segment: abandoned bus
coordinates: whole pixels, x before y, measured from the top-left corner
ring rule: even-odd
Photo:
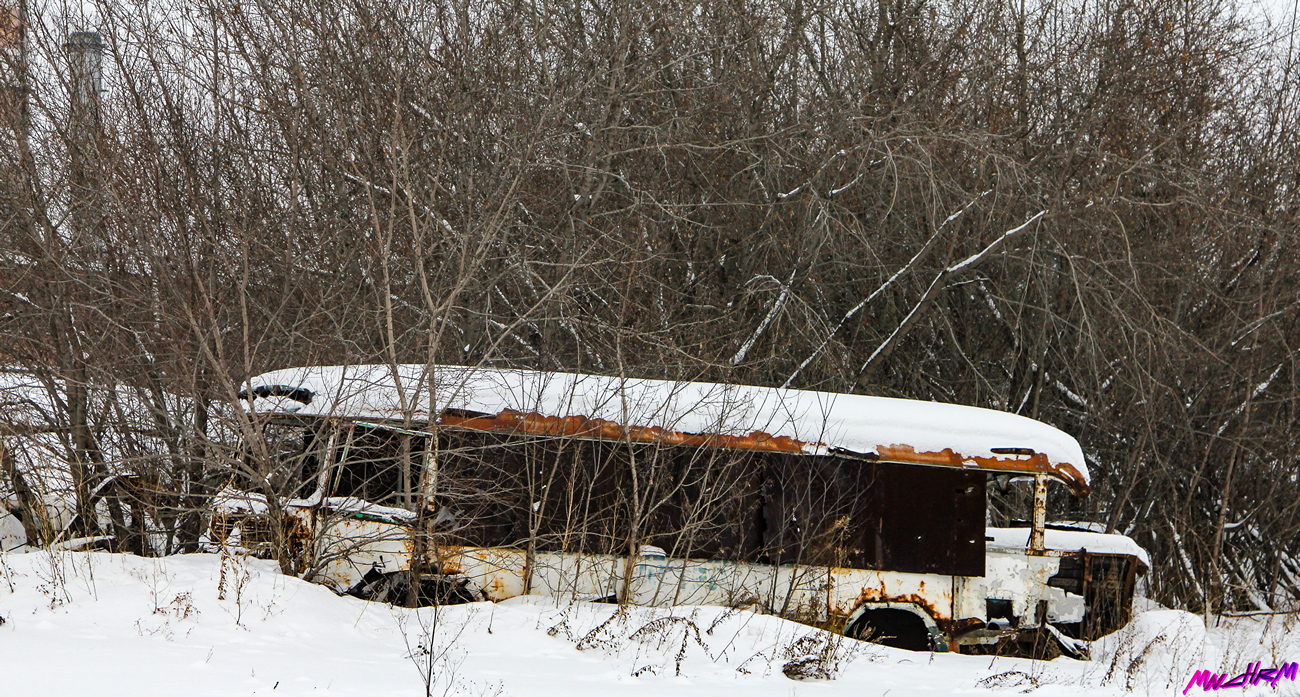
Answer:
[[[1136,576],[1149,565],[1143,550],[1126,537],[1047,525],[1044,514],[1049,481],[1086,495],[1090,481],[1081,448],[1071,436],[1038,421],[993,410],[890,398],[744,386],[447,366],[297,367],[251,378],[242,394],[247,414],[264,435],[262,482],[278,482],[280,532],[272,534],[266,495],[235,483],[218,498],[210,533],[214,543],[265,554],[274,540],[283,540],[303,575],[359,597],[402,602],[494,601],[525,594],[650,605],[717,604],[773,613],[895,646],[920,650],[1003,651],[1030,644],[1077,655],[1083,644],[1128,622]],[[994,476],[1024,479],[1034,486],[1032,519],[1025,528],[986,528],[986,480]]]

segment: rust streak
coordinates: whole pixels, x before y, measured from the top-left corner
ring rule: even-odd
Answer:
[[[745,436],[734,436],[719,434],[692,434],[655,427],[625,426],[613,421],[582,416],[561,417],[505,410],[494,416],[466,417],[444,414],[438,419],[441,426],[500,433],[572,437],[595,440],[630,441],[634,442],[770,452],[803,453],[808,443],[785,436],[774,436],[757,430]]]
[[[909,445],[880,446],[878,453],[881,459],[892,462],[959,468],[967,467],[998,472],[1008,472],[1040,474],[1048,475],[1065,483],[1078,495],[1087,495],[1090,486],[1076,467],[1066,462],[1053,466],[1044,453],[1035,453],[1029,456],[1012,455],[1004,457],[964,456],[949,448],[936,452],[919,452]]]
[[[652,426],[624,425],[614,421],[577,415],[553,416],[507,409],[495,415],[461,415],[445,412],[439,416],[438,425],[450,428],[505,434],[579,438],[589,440],[620,441],[765,452],[798,454],[826,451],[825,443],[803,441],[786,436],[776,436],[758,430],[741,436],[712,433],[689,433]],[[1069,463],[1052,464],[1044,453],[983,456],[967,456],[948,448],[938,451],[919,451],[906,443],[878,447],[876,454],[858,453],[884,462],[963,469],[967,468],[1002,473],[1044,474],[1065,483],[1078,495],[1088,495],[1089,486],[1079,470]]]
[[[942,611],[928,598],[920,594],[899,594],[886,592],[883,588],[863,588],[853,606],[857,607],[864,603],[912,603],[924,609],[936,622],[950,620],[949,613]]]
[[[891,593],[882,588],[863,588],[853,606],[855,608],[865,603],[912,603],[924,610],[947,637],[952,638],[982,628],[985,623],[977,618],[952,619],[947,612],[941,612],[931,599],[921,594],[901,594]],[[940,600],[951,600],[947,593],[943,593]]]

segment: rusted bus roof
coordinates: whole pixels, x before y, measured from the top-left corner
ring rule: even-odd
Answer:
[[[769,452],[803,453],[812,445],[786,436],[774,436],[757,430],[745,435],[703,434],[684,433],[658,427],[624,426],[613,421],[582,416],[546,416],[535,413],[523,413],[512,410],[505,410],[495,415],[461,417],[445,413],[438,420],[439,425],[444,426],[499,433],[573,437],[583,439],[619,441]]]
[[[759,431],[741,435],[683,433],[657,427],[623,426],[613,421],[579,416],[560,417],[506,410],[494,415],[464,417],[445,413],[437,420],[440,426],[498,433],[573,437],[581,439],[622,441],[767,452],[779,452],[799,454],[814,452],[839,453],[841,449],[827,447],[825,443],[809,443],[785,436],[777,436]],[[918,452],[909,446],[879,447],[876,453],[855,453],[844,450],[842,454],[868,460],[953,468],[975,468],[999,473],[1042,474],[1058,478],[1082,494],[1088,491],[1088,483],[1071,464],[1053,467],[1046,455],[1039,453],[986,457],[961,455],[949,448],[939,452]]]
[[[886,461],[913,464],[960,468],[972,468],[986,470],[996,474],[1041,474],[1053,477],[1068,485],[1077,494],[1086,496],[1089,491],[1089,481],[1085,472],[1068,462],[1053,463],[1044,452],[1031,452],[995,454],[988,456],[962,454],[948,448],[938,452],[918,452],[909,446],[889,446],[880,448],[879,457]]]
[[[835,455],[864,460],[1031,475],[1043,474],[1064,482],[1079,494],[1087,493],[1089,480],[1081,449],[1072,437],[1048,425],[1021,416],[974,407],[869,396],[694,382],[677,382],[559,373],[437,366],[431,375],[419,365],[294,368],[252,377],[250,407],[259,413],[425,425],[432,410],[441,426],[491,432],[817,455]]]

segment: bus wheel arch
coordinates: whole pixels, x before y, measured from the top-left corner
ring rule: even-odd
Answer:
[[[907,602],[865,602],[858,605],[845,622],[844,635],[849,637],[896,648],[919,651],[943,650],[947,648],[941,631],[934,619],[918,604]]]

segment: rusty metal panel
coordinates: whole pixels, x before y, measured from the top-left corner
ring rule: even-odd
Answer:
[[[862,604],[879,604],[886,603],[911,604],[922,610],[941,627],[947,628],[955,618],[951,578],[943,575],[927,575],[858,569],[832,568],[830,572],[832,587],[830,597],[830,614],[845,618]]]
[[[634,443],[647,443],[760,452],[804,454],[827,452],[826,444],[802,441],[792,438],[755,431],[743,436],[686,433],[655,427],[645,427],[578,415],[550,416],[506,409],[495,415],[443,413],[437,421],[440,426],[470,430],[520,435],[547,436]],[[1087,480],[1080,471],[1068,463],[1052,464],[1044,454],[1010,447],[991,456],[962,454],[949,448],[939,451],[919,451],[906,443],[880,447],[877,453],[842,453],[847,457],[893,463],[960,469],[972,469],[1004,473],[1043,474],[1061,480],[1082,496],[1089,491]]]
[[[880,556],[877,568],[918,573],[936,573],[967,576],[983,576],[984,570],[985,475],[980,472],[967,472],[892,465],[883,468],[878,481],[881,494],[877,515]]]
[[[868,569],[973,576],[983,575],[985,494],[983,473],[816,457],[789,468],[788,463],[773,463],[765,491],[766,557],[773,563],[793,562]]]
[[[1004,473],[1041,474],[1050,476],[1068,485],[1077,495],[1086,495],[1089,491],[1089,484],[1078,469],[1068,463],[1051,464],[1045,454],[1010,447],[1001,457],[974,456],[958,453],[949,448],[937,452],[919,451],[908,445],[893,445],[880,448],[878,455],[882,461],[953,468],[982,470],[994,473]]]
[[[692,434],[669,430],[659,427],[627,426],[608,420],[577,415],[560,417],[506,410],[494,416],[459,416],[445,412],[439,419],[439,425],[475,430],[545,436],[564,436],[583,439],[618,441],[772,452],[802,453],[807,443],[788,437],[771,435],[757,430],[744,437],[719,434]]]

